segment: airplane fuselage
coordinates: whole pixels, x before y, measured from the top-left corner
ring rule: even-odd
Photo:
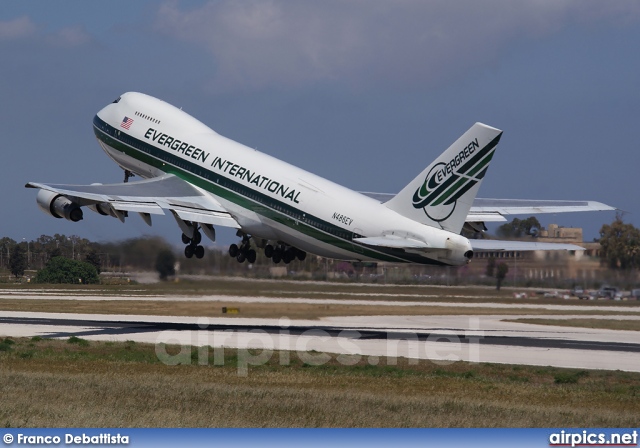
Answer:
[[[349,260],[407,262],[426,264],[461,265],[469,261],[464,254],[471,250],[470,242],[460,235],[422,224],[399,214],[373,199],[222,136],[181,110],[165,102],[143,94],[129,93],[99,111],[93,121],[95,135],[103,149],[117,164],[143,178],[157,177],[166,173],[173,174],[211,195],[228,210],[245,232],[256,238],[272,241],[285,241],[301,250],[327,257]],[[434,249],[426,251],[373,247],[353,240],[357,238],[378,235],[394,235],[424,242]]]

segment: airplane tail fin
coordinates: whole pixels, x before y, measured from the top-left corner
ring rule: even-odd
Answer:
[[[489,165],[502,134],[501,130],[477,122],[458,139],[419,175],[393,198],[384,205],[401,215],[427,225],[456,233],[460,233]]]

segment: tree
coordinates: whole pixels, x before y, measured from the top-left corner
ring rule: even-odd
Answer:
[[[16,245],[11,253],[9,260],[9,265],[11,273],[17,278],[23,276],[27,265],[27,260],[24,251],[20,245]]]
[[[47,264],[45,268],[38,271],[35,281],[38,283],[68,283],[75,284],[80,283],[84,284],[99,283],[99,279],[98,274],[94,266],[86,262],[77,260],[73,260],[63,257],[53,257]]]
[[[12,239],[7,237],[2,237],[4,238],[0,238],[0,266],[9,266],[9,262],[10,254],[13,249],[16,245],[16,241]]]
[[[640,267],[640,230],[635,227],[631,224],[624,224],[621,214],[617,214],[615,219],[610,225],[604,224],[600,230],[600,243],[601,247],[600,254],[601,260],[610,268],[624,270],[635,269]]]
[[[49,251],[48,252],[48,258],[49,260],[54,258],[56,257],[63,256],[62,251],[58,248],[60,247],[54,247]]]
[[[175,275],[175,257],[172,251],[168,249],[162,249],[158,254],[156,258],[156,262],[155,267],[159,274],[161,280],[165,280],[171,275]]]
[[[496,290],[500,290],[501,285],[504,280],[506,277],[509,270],[509,268],[507,264],[503,262],[502,262],[497,265],[496,275],[497,283]]]
[[[94,266],[98,274],[100,274],[101,270],[101,259],[99,255],[95,250],[92,250],[86,254],[85,259],[86,262]]]
[[[485,274],[488,277],[494,277],[495,269],[496,265],[495,260],[496,259],[492,257],[488,259]]]
[[[118,265],[122,267],[145,270],[151,270],[155,269],[155,262],[160,251],[164,249],[170,250],[170,246],[163,238],[155,236],[147,236],[116,242],[96,244],[97,251],[106,255],[106,259],[113,265]]]
[[[541,226],[537,218],[533,217],[533,216],[522,220],[515,218],[509,223],[501,225],[497,230],[497,234],[502,237],[509,238],[519,238],[523,236],[536,236]]]
[[[538,233],[541,227],[540,223],[535,216],[530,217],[520,221],[520,227],[524,233],[529,236],[537,236]]]

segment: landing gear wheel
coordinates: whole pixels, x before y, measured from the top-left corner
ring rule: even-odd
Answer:
[[[237,257],[239,253],[239,249],[237,245],[235,244],[231,244],[229,248],[229,255],[233,258]]]
[[[246,258],[246,254],[244,252],[240,252],[237,256],[236,258],[239,263],[243,263],[244,262]]]
[[[192,258],[194,254],[194,247],[191,245],[187,245],[185,248],[184,253],[186,258]]]
[[[182,236],[182,240],[183,244],[190,244],[191,240],[188,236],[183,233]]]
[[[307,253],[304,251],[298,250],[297,255],[298,260],[300,261],[304,261],[306,259]]]
[[[192,238],[193,243],[197,245],[201,243],[202,237],[201,233],[197,230],[194,231],[193,240]]]
[[[199,245],[197,246],[196,247],[194,252],[196,257],[196,258],[200,259],[204,257],[204,253],[205,251],[203,246]]]
[[[255,250],[251,249],[248,252],[247,250],[246,258],[248,262],[252,264],[255,263],[257,255]]]
[[[283,261],[287,264],[294,260],[295,258],[295,253],[293,248],[290,248],[285,251],[282,257]]]
[[[264,253],[267,258],[272,258],[272,257],[274,254],[275,250],[273,246],[271,245],[266,245],[264,248]]]
[[[279,251],[275,251],[277,252],[274,252],[271,258],[274,263],[277,264],[281,261],[281,255]]]

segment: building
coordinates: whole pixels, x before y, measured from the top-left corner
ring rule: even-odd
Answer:
[[[600,265],[600,244],[596,242],[583,243],[583,228],[571,228],[550,224],[547,229],[541,229],[537,237],[525,237],[522,241],[575,244],[585,248],[585,251],[533,251],[529,252],[511,251],[497,251],[475,252],[472,272],[476,275],[483,275],[486,270],[487,260],[492,257],[509,264],[509,272],[507,278],[512,284],[565,283],[590,285],[597,282],[606,277],[607,268]]]

